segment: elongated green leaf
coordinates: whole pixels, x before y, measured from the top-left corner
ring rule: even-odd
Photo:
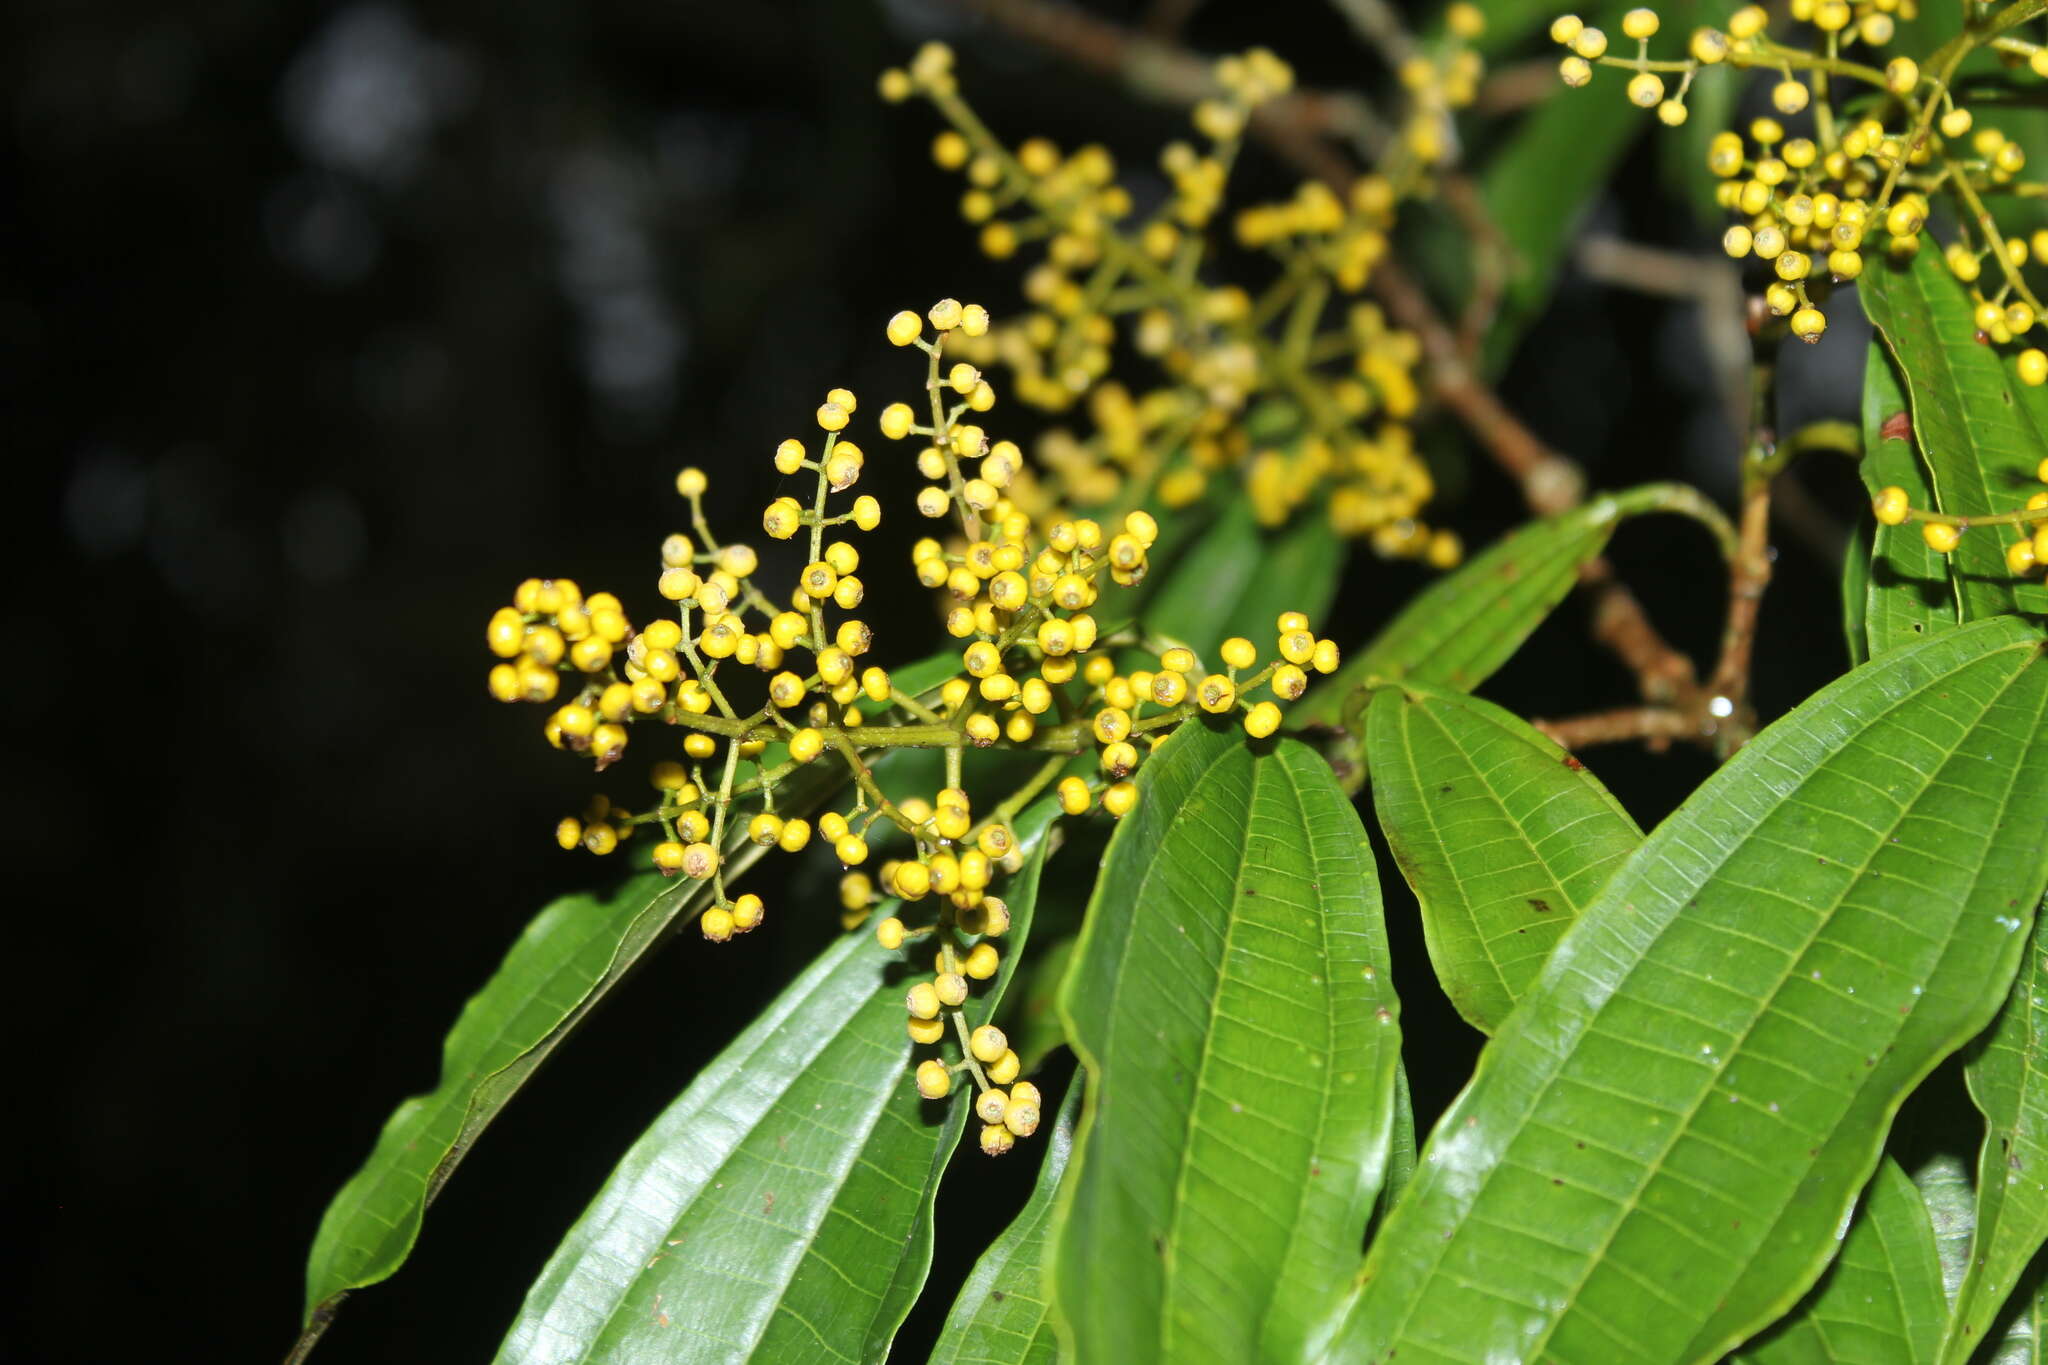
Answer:
[[[1271,643],[1280,613],[1297,609],[1319,621],[1334,595],[1341,564],[1342,548],[1321,507],[1305,507],[1285,528],[1269,532],[1255,521],[1249,500],[1237,499],[1173,568],[1144,609],[1142,620],[1150,632],[1186,644],[1210,666],[1217,666],[1216,646],[1234,634]]]
[[[553,903],[531,922],[485,987],[470,999],[444,1043],[441,1078],[434,1092],[407,1100],[394,1111],[365,1165],[343,1186],[326,1211],[308,1259],[306,1321],[311,1332],[347,1291],[379,1282],[398,1271],[417,1239],[425,1211],[466,1152],[552,1051],[649,951],[709,904],[709,887],[651,877],[636,878],[609,896],[577,895]],[[851,779],[838,765],[817,764],[778,783],[778,803],[789,813],[805,813]],[[894,680],[906,693],[920,694],[957,670],[957,655],[950,652],[897,669]],[[764,856],[737,821],[726,840],[726,877],[730,882]],[[775,744],[760,757],[764,766],[782,763],[787,751]],[[890,753],[876,761],[885,765],[915,755]]]
[[[1850,541],[1844,552],[1841,589],[1845,643],[1851,667],[1868,661],[1868,603],[1872,574],[1871,560],[1874,553],[1874,523],[1860,519],[1852,529]]]
[[[1737,1359],[1747,1365],[1861,1365],[1865,1362],[1926,1365],[1935,1359],[1946,1305],[1933,1235],[1917,1188],[1895,1161],[1883,1158],[1844,1237],[1839,1256],[1810,1294],[1788,1318],[1745,1349]]]
[[[434,1092],[406,1100],[393,1112],[365,1166],[342,1187],[326,1211],[308,1259],[306,1312],[309,1324],[347,1290],[375,1283],[394,1273],[410,1253],[428,1205],[473,1141],[566,1031],[666,927],[698,911],[707,898],[700,886],[671,884],[656,875],[634,878],[609,896],[575,895],[554,902],[528,925],[486,987],[469,1001],[444,1044],[441,1079]]]
[[[1384,1179],[1376,1204],[1373,1222],[1375,1227],[1392,1208],[1413,1177],[1418,1151],[1412,1096],[1404,1064],[1397,1066],[1393,1124]]]
[[[955,1302],[931,1359],[934,1365],[1052,1365],[1059,1352],[1046,1301],[1045,1265],[1056,1191],[1068,1166],[1086,1073],[1077,1072],[1062,1103],[1055,1129],[1047,1144],[1032,1195],[1014,1220],[980,1257]]]
[[[1237,727],[1190,722],[1168,739],[1139,772],[1140,802],[1113,835],[1061,999],[1071,1041],[1091,1077],[1074,1167],[1061,1197],[1053,1263],[1054,1302],[1063,1346],[1081,1361],[1297,1359],[1325,1335],[1348,1282],[1386,1164],[1400,1039],[1373,859],[1363,827],[1326,765],[1298,741],[1250,745]]]
[[[1420,903],[1426,946],[1446,994],[1462,1016],[1483,1032],[1493,1033],[1537,975],[1555,943],[1616,868],[1643,841],[1640,829],[1593,775],[1556,744],[1501,707],[1457,693],[1408,684],[1381,688],[1371,702],[1366,731],[1374,804],[1392,852]]]
[[[1974,1225],[1968,1265],[1942,1347],[1944,1362],[1963,1362],[1985,1340],[2007,1298],[2048,1235],[2048,916],[2037,916],[2031,943],[2000,1014],[1974,1048],[1965,1072],[1972,1099],[1986,1119],[1986,1132],[1977,1165]]]
[[[1484,350],[1487,373],[1497,374],[1506,367],[1523,335],[1548,304],[1558,271],[1562,268],[1584,214],[1625,153],[1655,120],[1615,116],[1607,92],[1574,92],[1559,84],[1557,90],[1526,117],[1480,170],[1480,194],[1488,218],[1505,239],[1510,258],[1498,315],[1487,330]],[[1612,6],[1609,14],[1617,19],[1622,6]]]
[[[1655,510],[1669,486],[1650,485],[1620,493],[1600,495],[1575,510],[1521,527],[1423,591],[1362,650],[1354,654],[1289,712],[1290,723],[1338,724],[1364,705],[1358,687],[1368,678],[1407,679],[1470,691],[1503,664],[1570,591],[1581,568],[1599,555],[1622,518]]]
[[[1851,610],[1860,616],[1867,658],[1956,625],[1958,608],[1947,560],[1928,547],[1917,525],[1884,526],[1871,521],[1865,524],[1870,550],[1863,567],[1863,600]],[[1916,451],[1897,374],[1882,345],[1873,340],[1866,363],[1862,418],[1865,456],[1860,465],[1863,482],[1873,497],[1885,486],[1902,486],[1917,506],[1928,506],[1934,499],[1923,462]]]
[[[1904,268],[1880,266],[1863,275],[1858,292],[1901,372],[1920,449],[1926,459],[1938,510],[1955,515],[1980,515],[2017,509],[2037,486],[2031,475],[2048,447],[2015,392],[2018,387],[1993,348],[1978,342],[1969,298],[1935,252],[1921,252]],[[1965,620],[2018,611],[2048,613],[2048,589],[2037,580],[2019,580],[2007,571],[2003,556],[2009,530],[1989,527],[1966,533],[1951,557],[1951,570]]]
[[[636,1142],[536,1280],[496,1359],[509,1363],[690,1359],[877,1359],[885,1352],[930,1267],[932,1201],[972,1100],[959,1092],[942,1105],[921,1101],[910,1079],[912,1045],[904,1032],[901,960],[856,933],[839,938],[706,1069]],[[972,1025],[989,1017],[1029,931],[1054,803],[1044,801],[1016,822],[1028,852],[1024,868],[1004,886],[1014,921],[1002,969],[966,1010]]]
[[[1760,734],[1657,829],[1594,898],[1483,1054],[1474,1078],[1431,1135],[1418,1175],[1373,1246],[1336,1358],[1420,1362],[1501,1359],[1649,1364],[1711,1360],[1786,1311],[1825,1266],[1844,1215],[1871,1172],[1897,1104],[1937,1062],[1989,1022],[2014,972],[2048,868],[2048,785],[2024,775],[2048,757],[2048,663],[2038,631],[2007,618],[1975,624],[1888,654],[1838,680]]]

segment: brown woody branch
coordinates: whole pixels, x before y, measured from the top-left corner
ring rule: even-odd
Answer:
[[[1369,287],[1396,324],[1416,335],[1424,351],[1432,395],[1518,485],[1531,511],[1546,516],[1568,511],[1584,500],[1585,479],[1577,464],[1548,447],[1502,403],[1474,370],[1475,332],[1495,306],[1482,298],[1483,313],[1467,312],[1460,335],[1452,330],[1415,278],[1391,257],[1375,267]],[[1714,699],[1698,683],[1692,661],[1665,641],[1608,562],[1600,558],[1580,573],[1593,604],[1593,636],[1630,667],[1649,706],[1616,713],[1585,730],[1590,735],[1658,740],[1730,731],[1710,714]],[[1216,92],[1209,62],[1185,49],[1138,34],[1054,0],[955,0],[1013,33],[1039,43],[1153,101],[1187,106]],[[1354,165],[1325,140],[1335,136],[1371,148],[1385,133],[1369,106],[1351,97],[1299,90],[1256,111],[1251,132],[1297,168],[1346,195],[1357,175]],[[1454,175],[1443,178],[1452,209],[1468,222],[1484,216],[1483,205],[1469,183]],[[1731,629],[1739,612],[1731,606]]]

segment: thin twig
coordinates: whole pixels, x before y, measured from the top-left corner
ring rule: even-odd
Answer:
[[[1545,516],[1569,510],[1583,501],[1586,480],[1576,464],[1546,447],[1480,379],[1459,340],[1417,281],[1390,257],[1376,266],[1369,285],[1394,322],[1420,339],[1433,397],[1467,428],[1498,466],[1515,479],[1530,510]],[[955,0],[1014,33],[1052,48],[1077,64],[1123,81],[1129,88],[1155,100],[1189,105],[1210,92],[1209,64],[1189,52],[1152,41],[1052,0]],[[1694,669],[1684,655],[1665,642],[1632,594],[1616,582],[1605,561],[1596,561],[1581,576],[1594,585],[1599,640],[1617,650],[1632,669],[1646,699],[1674,695],[1689,701]],[[1336,130],[1323,98],[1298,94],[1261,106],[1251,123],[1252,132],[1299,169],[1347,195],[1358,172],[1322,139]]]

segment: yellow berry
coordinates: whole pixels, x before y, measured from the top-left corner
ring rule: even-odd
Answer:
[[[963,1004],[968,996],[968,988],[966,978],[958,973],[950,972],[942,972],[933,978],[933,988],[941,1003],[948,1007],[956,1008]]]
[[[993,1025],[984,1025],[972,1031],[969,1038],[969,1050],[976,1059],[984,1064],[993,1063],[1009,1048],[1007,1037],[1001,1029]]]
[[[1564,14],[1553,20],[1549,29],[1549,35],[1554,43],[1568,46],[1584,27],[1583,21],[1576,14]]]
[[[1657,105],[1663,100],[1665,88],[1662,79],[1653,72],[1638,72],[1628,83],[1626,90],[1628,99],[1638,107],[1649,108]]]
[[[850,832],[834,841],[834,853],[842,863],[850,866],[865,863],[869,852],[865,839]]]
[[[1653,10],[1640,7],[1629,10],[1624,15],[1622,21],[1622,30],[1627,37],[1640,40],[1647,39],[1655,35],[1659,27],[1659,18]]]
[[[886,950],[895,951],[902,946],[905,936],[905,927],[902,921],[894,916],[889,916],[878,922],[875,930],[878,943]]]
[[[1000,1156],[1006,1154],[1014,1148],[1015,1137],[1010,1130],[998,1122],[984,1125],[980,1135],[979,1145],[984,1154],[991,1156]]]
[[[732,937],[735,927],[734,918],[728,910],[716,906],[705,909],[700,919],[700,930],[706,939],[713,942],[726,942]]]
[[[1218,674],[1212,674],[1202,679],[1195,689],[1196,703],[1205,711],[1212,714],[1219,714],[1232,708],[1236,701],[1236,686],[1228,677]]]
[[[1884,68],[1885,84],[1893,94],[1908,94],[1919,84],[1919,68],[1913,58],[1901,55],[1892,59]]]
[[[994,1061],[986,1064],[988,1079],[996,1086],[1006,1086],[1015,1081],[1021,1070],[1021,1061],[1014,1051],[1006,1048]]]
[[[764,905],[759,896],[748,893],[737,898],[731,907],[733,926],[737,932],[748,932],[757,927],[765,917]]]
[[[886,328],[888,340],[896,346],[908,346],[920,338],[923,328],[923,320],[914,311],[902,310],[891,317]]]
[[[1014,1092],[1005,1107],[1002,1126],[1019,1138],[1028,1138],[1036,1131],[1041,1119],[1041,1108],[1036,1102],[1018,1099]]]
[[[969,953],[963,963],[963,970],[966,976],[976,980],[987,980],[995,975],[999,967],[999,954],[991,944],[982,943],[976,945]]]
[[[487,643],[492,653],[502,658],[514,658],[522,652],[525,625],[521,613],[509,606],[495,612],[487,626]]]
[[[2024,575],[2036,567],[2037,561],[2032,538],[2014,541],[2008,545],[2005,556],[2008,570],[2015,575]]]
[[[1790,329],[1794,335],[1803,341],[1810,343],[1817,341],[1826,328],[1826,321],[1824,316],[1818,309],[1808,306],[1797,309],[1793,314],[1790,323]]]
[[[921,1097],[931,1100],[943,1099],[949,1094],[952,1087],[951,1073],[945,1065],[937,1060],[928,1059],[920,1063],[916,1071],[916,1085]]]
[[[913,1018],[924,1019],[936,1019],[941,1009],[941,1003],[936,990],[930,981],[919,981],[911,986],[906,993],[906,1009]]]
[[[1261,701],[1253,706],[1247,713],[1243,722],[1246,732],[1254,738],[1266,738],[1278,729],[1282,717],[1279,707],[1270,701]]]
[[[815,759],[822,751],[824,741],[819,731],[811,728],[804,728],[793,734],[789,741],[789,751],[792,759],[800,763],[807,763]]]
[[[708,843],[696,842],[685,847],[681,868],[684,874],[696,880],[703,880],[711,877],[719,866],[719,855]]]
[[[1873,501],[1873,513],[1877,521],[1883,524],[1897,526],[1905,521],[1909,504],[1908,494],[1902,487],[1888,486],[1881,490]]]
[[[963,317],[963,306],[956,300],[947,297],[934,304],[927,312],[927,317],[935,329],[942,332],[951,330],[960,325]]]
[[[1102,799],[1104,809],[1114,817],[1120,818],[1134,808],[1137,798],[1137,789],[1132,782],[1122,781],[1114,784],[1104,791]]]
[[[1587,26],[1580,29],[1571,40],[1569,44],[1575,54],[1589,62],[1599,59],[1607,51],[1608,41],[1603,31],[1594,27]]]
[[[1946,554],[1951,552],[1958,546],[1961,536],[1960,529],[1950,523],[1936,522],[1928,522],[1923,525],[1923,538],[1928,547],[1939,553]]]
[[[1092,803],[1092,797],[1087,783],[1079,776],[1069,776],[1062,779],[1057,788],[1057,795],[1063,811],[1069,815],[1079,815],[1085,813]]]
[[[678,473],[675,480],[675,485],[679,493],[686,498],[700,497],[708,486],[708,479],[702,470],[694,467],[688,467]]]
[[[2029,386],[2039,386],[2048,381],[2048,354],[2038,348],[2028,348],[2019,354],[2016,360],[2017,371],[2021,381]]]
[[[945,1036],[947,1027],[945,1021],[939,1018],[923,1019],[913,1016],[907,1020],[909,1035],[915,1043],[928,1045],[937,1043]]]
[[[572,850],[583,842],[583,823],[572,816],[560,821],[556,828],[555,835],[558,846],[564,850]]]

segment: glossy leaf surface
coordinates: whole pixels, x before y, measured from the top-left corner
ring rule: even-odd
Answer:
[[[1400,1039],[1373,859],[1362,824],[1325,763],[1297,741],[1249,743],[1237,725],[1185,724],[1140,768],[1140,802],[1114,834],[1060,1001],[1071,1041],[1090,1077],[1075,1161],[1059,1206],[1052,1284],[1063,1345],[1082,1361],[1298,1359],[1325,1336],[1351,1276],[1386,1163]]]
[[[884,1354],[930,1267],[932,1199],[972,1102],[965,1086],[944,1102],[923,1102],[910,1079],[914,1049],[903,1028],[906,954],[887,954],[866,934],[839,936],[681,1095],[631,1148],[535,1282],[496,1359],[524,1364],[631,1360],[874,1359]],[[1003,885],[1014,922],[999,975],[967,1005],[970,1025],[987,1019],[1029,934],[1052,803],[1028,810],[1016,825],[1030,852],[1022,870]]]
[[[2048,1235],[2048,922],[2037,915],[2031,944],[1999,1016],[1973,1046],[1965,1071],[1971,1097],[1985,1119],[1986,1132],[1977,1165],[1971,1249],[1942,1352],[1944,1362],[1965,1362],[1990,1333],[2002,1307]]]
[[[1918,444],[1926,459],[1938,510],[1957,516],[2016,510],[2039,485],[2032,476],[2047,447],[2017,392],[2019,386],[1994,349],[1977,341],[1971,300],[1937,253],[1921,252],[1905,268],[1878,266],[1860,277],[1859,294],[1900,370]],[[1964,619],[1980,619],[2003,612],[2048,612],[2048,589],[2039,579],[2017,580],[2004,566],[2005,543],[2016,535],[2009,527],[1983,527],[1965,533],[1949,560]]]
[[[1864,1362],[1894,1362],[1898,1365],[1929,1365],[1936,1358],[1946,1305],[1933,1235],[1918,1189],[1897,1163],[1886,1157],[1867,1188],[1833,1265],[1790,1316],[1736,1356],[1743,1365],[1860,1365]]]
[[[1349,723],[1365,700],[1357,689],[1368,678],[1407,679],[1465,690],[1474,689],[1506,661],[1571,590],[1582,567],[1601,554],[1620,519],[1654,510],[1664,488],[1655,485],[1599,496],[1572,511],[1519,528],[1421,592],[1363,649],[1355,653],[1288,712],[1289,725]]]
[[[1866,658],[1956,625],[1959,610],[1946,559],[1928,547],[1917,525],[1884,526],[1870,519],[1862,522],[1869,546],[1860,581],[1861,599],[1850,606],[1850,615],[1859,617]],[[1929,506],[1933,499],[1930,482],[1916,449],[1906,403],[1891,361],[1881,344],[1873,340],[1866,363],[1862,420],[1865,455],[1859,466],[1863,481],[1871,497],[1887,485],[1903,487],[1916,506]]]
[[[1593,775],[1557,745],[1499,706],[1460,694],[1408,684],[1377,690],[1367,714],[1367,751],[1375,808],[1392,851],[1420,904],[1426,945],[1444,991],[1463,1017],[1483,1032],[1493,1033],[1538,973],[1555,943],[1620,863],[1642,843],[1641,831]]]
[[[1320,622],[1334,596],[1343,550],[1321,506],[1304,507],[1285,527],[1270,531],[1255,522],[1248,499],[1237,499],[1186,553],[1143,610],[1142,619],[1148,631],[1184,644],[1198,653],[1206,668],[1218,668],[1217,645],[1237,633],[1252,640],[1266,657],[1271,655],[1280,613],[1299,609]]]
[[[1045,1286],[1046,1257],[1056,1191],[1069,1164],[1085,1075],[1076,1071],[1047,1144],[1033,1191],[1024,1208],[980,1257],[953,1306],[931,1359],[934,1365],[1049,1365],[1057,1359],[1057,1340],[1051,1324]]]
[[[1977,623],[1887,655],[1840,679],[1761,733],[1656,830],[1596,896],[1482,1056],[1475,1077],[1432,1134],[1416,1178],[1374,1244],[1335,1359],[1416,1362],[1530,1359],[1647,1364],[1712,1360],[1788,1310],[1824,1267],[1843,1217],[1871,1173],[1895,1107],[1931,1067],[1988,1023],[2015,969],[2048,866],[2048,785],[2021,776],[2048,757],[2048,667],[2039,637],[2017,621]]]

